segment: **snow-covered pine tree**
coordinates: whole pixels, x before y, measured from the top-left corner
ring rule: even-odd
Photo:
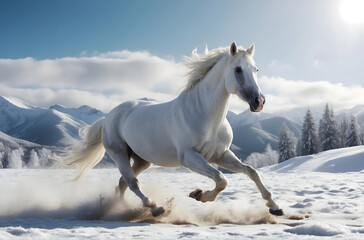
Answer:
[[[334,108],[331,108],[330,113],[330,125],[332,129],[332,137],[333,135],[332,142],[332,149],[336,149],[341,147],[341,143],[340,134],[339,128],[337,123],[333,109]]]
[[[284,123],[281,131],[279,141],[278,148],[279,158],[278,162],[282,162],[287,160],[296,156],[296,139],[292,132],[289,130],[285,123]]]
[[[24,154],[24,150],[20,148],[18,149],[11,150],[11,151],[8,157],[8,168],[22,168],[23,164],[22,157],[23,159]]]
[[[2,142],[0,142],[0,168],[3,168],[3,161],[5,154],[5,148]]]
[[[279,157],[277,151],[273,150],[270,145],[269,143],[266,147],[266,148],[264,153],[260,153],[254,152],[247,157],[246,162],[246,163],[255,168],[258,168],[273,165],[278,163],[278,159]]]
[[[0,168],[4,168],[3,167],[2,161],[5,154],[4,152],[0,152]]]
[[[302,156],[301,151],[301,140],[300,137],[297,141],[296,150],[296,156]]]
[[[332,109],[330,109],[328,104],[326,104],[322,118],[320,121],[319,127],[319,131],[320,149],[322,151],[339,148],[341,144],[339,131],[337,125],[335,118],[334,113]]]
[[[351,118],[350,124],[349,124],[346,136],[346,147],[349,147],[362,145],[361,139],[360,135],[361,135],[360,127],[357,122],[355,117],[353,115]]]
[[[37,151],[38,152],[39,162],[40,167],[44,167],[48,165],[49,161],[49,159],[52,155],[52,154],[51,150],[50,150],[46,148],[42,148]]]
[[[278,163],[279,156],[277,151],[273,150],[270,144],[267,144],[264,154],[266,158],[266,160],[265,162],[267,166],[273,165]]]
[[[319,152],[319,142],[318,138],[316,125],[311,112],[309,108],[306,113],[302,128],[301,140],[300,143],[301,149],[300,147],[300,152],[301,156],[314,154]]]
[[[39,168],[40,166],[40,160],[37,153],[33,148],[30,153],[29,161],[28,166],[30,168]]]
[[[341,147],[345,147],[346,145],[346,134],[348,127],[348,121],[346,116],[345,114],[340,125],[340,130],[339,128],[340,134]]]

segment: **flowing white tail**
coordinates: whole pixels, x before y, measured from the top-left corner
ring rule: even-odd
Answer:
[[[89,170],[94,167],[97,163],[101,161],[105,153],[105,149],[103,145],[101,137],[102,137],[102,125],[104,118],[103,118],[95,122],[93,125],[92,125],[83,129],[82,135],[82,140],[76,143],[72,148],[70,155],[66,156],[66,162],[65,160],[66,165],[71,166],[76,166],[77,170],[75,180],[77,180]]]

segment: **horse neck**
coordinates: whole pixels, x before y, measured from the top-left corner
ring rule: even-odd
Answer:
[[[195,111],[198,111],[199,115],[211,123],[215,125],[220,125],[226,117],[228,109],[230,97],[230,93],[228,93],[225,87],[224,71],[224,67],[226,59],[222,58],[206,75],[202,80],[198,83],[188,92],[186,97],[190,99],[195,107],[194,108]]]

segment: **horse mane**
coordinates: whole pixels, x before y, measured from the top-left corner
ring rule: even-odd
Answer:
[[[223,56],[229,52],[229,47],[221,47],[211,50],[206,49],[204,55],[198,55],[196,48],[192,53],[192,57],[184,57],[185,61],[185,66],[190,69],[185,76],[189,77],[186,85],[184,91],[190,90],[199,82],[203,79],[206,75],[216,64]],[[238,52],[245,52],[245,49],[240,46],[238,48]]]

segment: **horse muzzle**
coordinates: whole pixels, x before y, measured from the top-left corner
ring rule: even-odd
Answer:
[[[260,97],[256,97],[249,102],[251,112],[260,112],[262,110],[265,103],[265,97],[263,96],[258,96]]]

